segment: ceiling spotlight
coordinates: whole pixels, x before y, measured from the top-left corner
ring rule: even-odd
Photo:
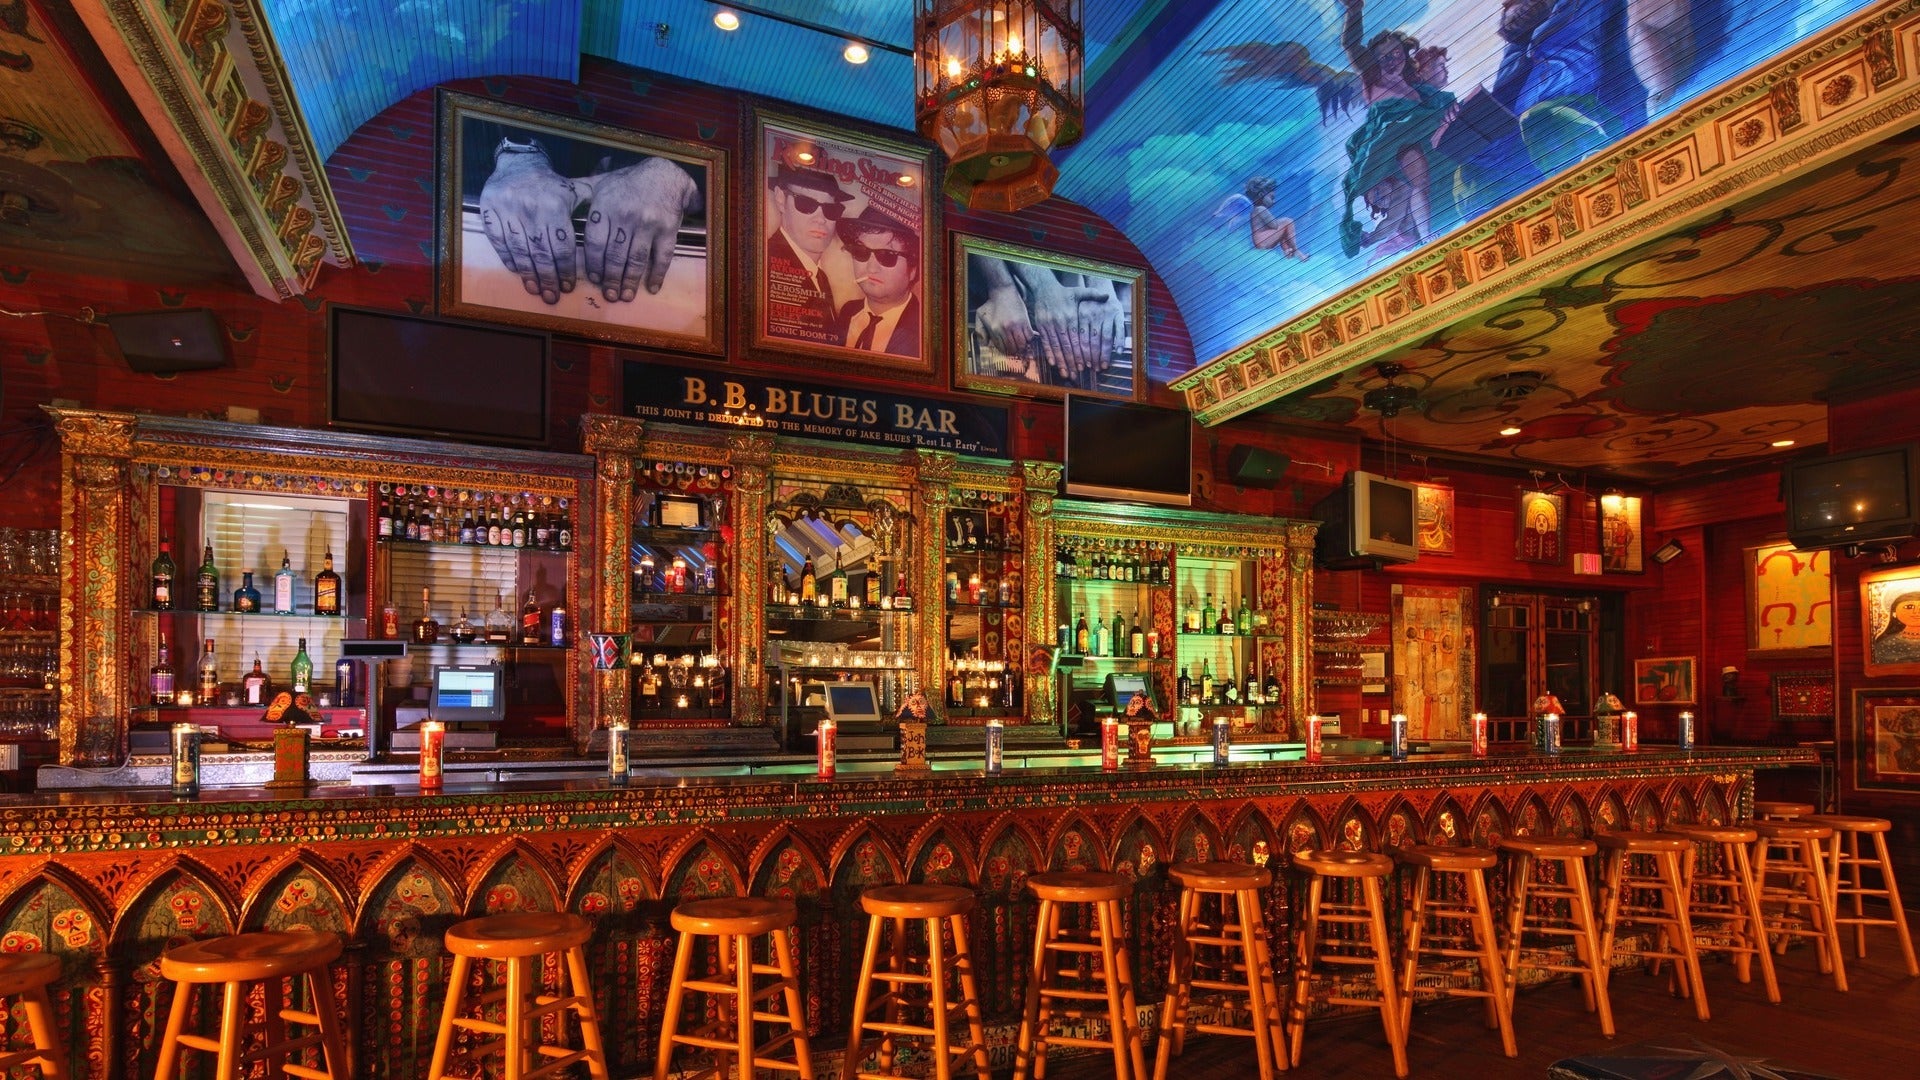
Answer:
[[[722,31],[733,31],[739,29],[740,23],[738,15],[731,11],[723,9],[714,14],[713,23]]]
[[[1782,439],[1773,441],[1769,444],[1775,448],[1783,448],[1795,445],[1795,440],[1791,439]]]
[[[1508,437],[1518,435],[1522,433],[1522,428],[1515,426],[1507,426],[1499,430],[1499,435]]]
[[[897,182],[899,186],[906,187],[912,187],[916,182],[914,177],[908,174],[903,173],[897,176]]]
[[[849,63],[859,65],[867,62],[870,55],[868,49],[863,45],[857,42],[847,44],[843,52],[844,59]]]
[[[802,149],[795,153],[796,159],[802,164],[811,164],[815,159],[815,155],[809,150]]]

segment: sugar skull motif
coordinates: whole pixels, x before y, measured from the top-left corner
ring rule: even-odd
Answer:
[[[1154,847],[1151,843],[1142,843],[1137,859],[1138,877],[1145,878],[1151,876],[1157,867],[1157,854]]]
[[[38,936],[24,931],[14,930],[0,936],[0,953],[12,954],[25,953],[35,953],[44,951],[43,942]]]
[[[1342,827],[1343,845],[1350,850],[1363,850],[1366,846],[1366,830],[1362,822],[1356,818],[1347,818]]]
[[[1439,815],[1437,825],[1444,842],[1450,844],[1458,837],[1457,819],[1451,810],[1446,810]]]
[[[1394,847],[1406,846],[1411,836],[1409,824],[1404,816],[1397,813],[1388,819],[1386,830],[1386,841],[1389,846]]]
[[[616,891],[621,903],[621,910],[631,912],[644,898],[644,884],[640,878],[631,875],[617,879]]]
[[[52,929],[70,949],[83,949],[94,941],[94,924],[90,915],[84,909],[72,908],[57,912],[52,921]]]
[[[503,883],[492,887],[487,890],[484,901],[484,910],[490,913],[510,912],[518,910],[522,907],[520,891],[513,885]]]
[[[990,888],[997,892],[1006,891],[1013,870],[1011,861],[1005,854],[993,854],[986,859],[983,868],[986,881]]]
[[[1316,845],[1317,835],[1312,825],[1305,821],[1295,821],[1288,827],[1288,847],[1290,852],[1297,852],[1310,850]]]
[[[928,852],[924,865],[924,873],[930,879],[935,875],[944,873],[953,869],[956,861],[953,849],[944,842],[936,845]]]
[[[179,892],[170,897],[168,905],[176,927],[181,931],[190,934],[199,930],[202,924],[200,912],[203,902],[201,896],[194,892]]]
[[[597,891],[591,891],[582,896],[579,905],[581,914],[587,916],[597,916],[607,914],[611,906],[609,899],[605,893]]]
[[[1254,842],[1252,856],[1252,862],[1256,865],[1265,867],[1269,863],[1271,856],[1269,845],[1265,839]]]

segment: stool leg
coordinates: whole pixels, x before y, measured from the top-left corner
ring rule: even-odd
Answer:
[[[1511,1012],[1517,993],[1518,970],[1525,920],[1527,888],[1532,871],[1532,856],[1521,851],[1512,855],[1508,864],[1508,906],[1505,916],[1507,934],[1503,959],[1503,973],[1505,980],[1502,989],[1507,1009]],[[1590,987],[1588,993],[1588,1006],[1592,1005]]]
[[[262,980],[262,1013],[259,1027],[264,1036],[264,1045],[276,1046],[286,1041],[285,1019],[282,1015],[285,997],[285,987],[282,977],[274,977]],[[286,1052],[282,1051],[268,1055],[264,1063],[267,1080],[284,1080]]]
[[[1509,1057],[1517,1057],[1517,1046],[1511,1020],[1511,1011],[1504,989],[1506,981],[1493,921],[1491,903],[1483,871],[1475,870],[1465,875],[1473,914],[1472,929],[1479,942],[1482,982],[1488,992],[1488,1008],[1500,1033],[1504,1054]]]
[[[579,1019],[583,1049],[588,1053],[587,1063],[590,1077],[594,1080],[608,1080],[605,1052],[598,1021],[598,1011],[586,965],[584,950],[578,946],[565,951],[564,957],[572,996],[579,1000],[575,1010]]]
[[[933,1053],[936,1080],[951,1080],[950,1040],[948,1026],[948,1005],[946,985],[946,959],[940,921],[936,919],[925,920],[928,933],[930,991],[934,1037]]]
[[[241,1050],[240,1041],[242,1004],[241,995],[242,983],[229,982],[222,985],[222,1010],[219,1046],[215,1076],[221,1078],[233,1077]]]
[[[354,1074],[345,1052],[346,1044],[334,1006],[332,979],[328,968],[324,967],[306,972],[311,1008],[317,1020],[325,1068],[331,1080],[346,1080]]]
[[[1386,927],[1383,894],[1379,878],[1362,878],[1363,892],[1369,915],[1369,934],[1375,954],[1375,978],[1381,994],[1381,1011],[1387,1038],[1392,1049],[1396,1076],[1404,1078],[1408,1074],[1406,1030],[1401,1020],[1402,1014],[1398,993],[1395,988],[1390,939]]]
[[[1254,920],[1260,916],[1254,898],[1258,895],[1250,890],[1244,890],[1222,899],[1224,924],[1224,904],[1231,901],[1234,905],[1240,936],[1242,957],[1245,965],[1249,1000],[1249,1023],[1253,1030],[1260,1080],[1273,1080],[1275,1049],[1267,1018],[1272,1004],[1265,999],[1267,994],[1258,961],[1258,949]],[[1155,1080],[1163,1080],[1156,1068]]]
[[[967,941],[968,928],[964,916],[954,915],[949,917],[954,940],[953,964],[958,974],[973,1053],[974,1065],[979,1080],[989,1080],[990,1071],[981,1005]]]
[[[1316,874],[1310,878],[1305,916],[1296,948],[1293,987],[1288,1016],[1291,1042],[1290,1065],[1297,1067],[1302,1059],[1305,1020],[1311,983],[1311,968],[1317,945],[1319,909],[1323,893],[1324,879]]]
[[[1885,887],[1892,917],[1902,949],[1909,976],[1920,976],[1920,962],[1916,962],[1916,954],[1906,917],[1902,906],[1884,833],[1873,834],[1879,868]]]
[[[1762,909],[1760,903],[1758,882],[1749,863],[1747,847],[1743,844],[1730,843],[1725,845],[1730,869],[1736,877],[1741,895],[1739,902],[1744,903],[1747,914],[1747,940],[1755,949],[1754,955],[1760,964],[1763,983],[1769,1002],[1777,1004],[1781,1001],[1776,972],[1768,942]]]
[[[685,983],[693,946],[693,934],[683,932],[679,938],[670,977],[669,991],[663,1012],[653,1080],[668,1080],[674,1043],[685,993]],[[439,1080],[442,1061],[436,1051],[436,1068],[430,1075],[429,1080]]]
[[[1573,884],[1576,897],[1571,903],[1573,920],[1580,933],[1575,937],[1576,953],[1594,974],[1581,976],[1593,1005],[1599,1016],[1603,1035],[1610,1038],[1615,1034],[1607,980],[1611,955],[1610,944],[1603,950],[1595,924],[1584,860],[1575,858],[1568,860],[1568,879]]]
[[[844,1070],[850,1075],[858,1071],[865,1059],[864,1038],[867,1011],[870,1007],[871,992],[884,921],[882,916],[870,915],[867,935],[852,1013],[852,1028],[847,1046]]]
[[[1676,942],[1682,958],[1681,968],[1683,982],[1690,984],[1697,1018],[1703,1022],[1711,1018],[1690,919],[1687,896],[1677,853],[1664,851],[1656,854],[1656,863],[1664,881],[1663,898],[1673,923]]]
[[[1831,959],[1831,970],[1837,991],[1846,992],[1848,988],[1844,968],[1844,961],[1831,893],[1827,887],[1820,853],[1816,841],[1806,841],[1801,844],[1806,855],[1805,862],[1810,871],[1808,877],[1810,897],[1814,902],[1815,915],[1820,924],[1817,928],[1822,934],[1822,949]]]
[[[427,1080],[444,1080],[445,1074],[455,1030],[454,1020],[458,1017],[470,967],[470,958],[462,955],[455,955],[451,965],[447,988],[447,994],[442,1011],[442,1016]]]
[[[776,963],[783,985],[783,991],[795,1053],[797,1072],[800,1080],[814,1080],[814,1072],[799,986],[794,944],[790,932],[784,928],[772,931],[772,947],[776,955]]]
[[[156,1067],[155,1080],[176,1080],[180,1058],[183,1052],[178,1040],[183,1030],[196,984],[175,982],[174,993]]]
[[[529,1067],[527,1041],[527,1023],[524,1013],[527,996],[529,992],[527,962],[525,958],[514,957],[507,960],[507,982],[505,1006],[505,1080],[520,1080]]]
[[[1131,968],[1130,951],[1125,935],[1125,925],[1118,901],[1109,901],[1104,905],[1108,910],[1109,923],[1116,940],[1117,969],[1120,980],[1125,1032],[1128,1042],[1132,1077],[1136,1080],[1147,1080],[1149,1074],[1145,1065],[1143,1039],[1138,1020],[1138,1008],[1134,978]]]
[[[892,934],[889,945],[889,971],[899,973],[907,972],[907,939],[906,920],[892,917],[889,921]],[[886,1024],[897,1026],[904,1022],[905,1011],[900,984],[890,984],[884,995]],[[884,1073],[895,1072],[896,1036],[892,1030],[883,1030],[878,1052],[879,1070]]]
[[[68,1074],[64,1050],[59,1039],[46,989],[43,985],[26,992],[22,997],[22,1005],[35,1049],[43,1052],[34,1061],[40,1067],[42,1080],[65,1080]]]
[[[1127,1050],[1127,1032],[1130,1026],[1125,1020],[1119,957],[1116,950],[1108,902],[1101,901],[1093,904],[1108,1006],[1108,1014],[1116,1080],[1129,1080],[1129,1056]]]
[[[1177,914],[1169,977],[1159,1019],[1159,1033],[1152,1080],[1165,1080],[1171,1057],[1183,1047],[1186,1012],[1186,989],[1191,978],[1192,961],[1188,936],[1192,929],[1198,902],[1197,894],[1188,889],[1182,889],[1177,898]]]
[[[1268,1026],[1269,1040],[1276,1071],[1288,1071],[1290,1062],[1284,1019],[1285,1007],[1273,975],[1275,968],[1272,954],[1269,928],[1266,922],[1260,895],[1257,891],[1248,891],[1242,910],[1252,913],[1250,919],[1255,930],[1256,960],[1267,1008],[1266,1016],[1255,1021]]]
[[[1862,959],[1866,957],[1866,928],[1864,924],[1864,889],[1863,871],[1859,851],[1859,833],[1848,832],[1844,834],[1845,865],[1848,890],[1851,894],[1856,957]],[[1836,863],[1834,880],[1830,884],[1830,891],[1836,895],[1836,913],[1838,912],[1837,895],[1841,880],[1839,866],[1842,847],[1842,835],[1836,831],[1833,844]]]
[[[1418,958],[1424,924],[1428,891],[1432,886],[1431,870],[1424,865],[1416,867],[1411,899],[1403,914],[1403,951],[1398,985],[1401,991],[1401,1030],[1406,1030],[1410,1024],[1418,964]]]
[[[753,1075],[755,1054],[752,983],[752,938],[745,934],[734,935],[731,942],[734,958],[736,997],[735,1001],[736,1041],[740,1073],[743,1080]]]

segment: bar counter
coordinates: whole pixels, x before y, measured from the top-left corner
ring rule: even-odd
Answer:
[[[653,1052],[672,941],[665,915],[680,899],[746,893],[796,899],[809,1015],[825,1049],[839,1044],[860,943],[856,897],[868,885],[906,879],[970,885],[982,898],[970,927],[999,1061],[1008,1053],[1009,1017],[1022,990],[1033,908],[1023,878],[1044,868],[1112,868],[1137,879],[1130,919],[1145,1001],[1159,1000],[1173,897],[1162,864],[1185,859],[1258,859],[1309,846],[1377,847],[1407,841],[1485,840],[1513,829],[1536,833],[1750,816],[1754,770],[1813,763],[1811,749],[1710,747],[1688,752],[1650,746],[1632,754],[1568,749],[1564,754],[1420,755],[1401,763],[1379,757],[1136,768],[1071,767],[922,773],[849,772],[829,782],[803,776],[676,776],[640,770],[625,788],[590,779],[447,786],[439,792],[351,785],[213,790],[187,801],[147,788],[0,796],[0,949],[52,951],[66,962],[54,999],[79,1077],[148,1076],[170,988],[157,977],[157,955],[172,942],[245,930],[307,927],[340,931],[350,944],[335,979],[362,1076],[424,1077],[447,971],[440,934],[460,917],[519,909],[569,909],[597,920],[591,968],[615,1071],[640,1069]],[[1289,888],[1280,874],[1266,911],[1277,934],[1289,928]]]

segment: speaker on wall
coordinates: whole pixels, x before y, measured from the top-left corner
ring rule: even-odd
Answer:
[[[134,372],[161,374],[226,367],[231,363],[225,330],[210,309],[198,308],[108,315],[101,317],[111,331],[127,365]]]
[[[1290,464],[1290,457],[1286,454],[1243,444],[1237,446],[1230,452],[1227,463],[1229,475],[1240,485],[1251,487],[1270,487],[1276,485]]]

